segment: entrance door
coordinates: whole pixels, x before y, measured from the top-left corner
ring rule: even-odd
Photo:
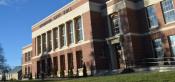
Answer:
[[[122,54],[122,49],[120,43],[117,43],[113,45],[114,47],[114,51],[116,56],[117,64],[117,68],[120,69],[125,68],[125,63],[124,58],[125,60],[123,53]]]

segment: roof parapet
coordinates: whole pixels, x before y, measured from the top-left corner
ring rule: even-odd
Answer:
[[[49,19],[55,16],[62,11],[70,6],[74,3],[78,1],[76,0],[74,0],[72,1],[66,5],[59,9],[53,13],[46,17],[42,20],[33,25],[32,28],[33,29],[41,25],[43,24],[41,23],[44,23],[48,21],[49,22],[50,22]]]
[[[29,44],[25,46],[21,49],[25,49],[28,48],[32,46],[32,44]]]

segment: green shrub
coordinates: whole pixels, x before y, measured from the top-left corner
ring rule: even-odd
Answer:
[[[136,72],[131,68],[127,68],[123,70],[122,73],[131,73]]]

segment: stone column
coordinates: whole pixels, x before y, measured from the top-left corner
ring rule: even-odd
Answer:
[[[41,36],[40,40],[41,38],[41,44],[40,42],[41,48],[41,54],[43,54],[43,47],[42,43],[43,45],[42,38],[43,40],[42,35],[39,36]]]
[[[76,36],[77,38],[76,31],[76,22],[74,18],[73,20],[73,26],[74,30],[73,28],[74,34],[74,41],[75,45],[77,43],[77,39]]]
[[[54,46],[53,35],[53,30],[51,30],[51,39],[52,47],[51,45],[52,49],[51,51],[54,51],[54,47],[53,44]]]
[[[68,46],[68,42],[67,31],[67,24],[65,22],[64,26],[65,24],[65,34],[66,38],[65,36],[66,40],[65,38],[66,42],[66,45],[64,46]]]
[[[68,76],[68,54],[65,54],[65,76]]]
[[[57,36],[58,40],[57,38],[58,44],[58,48],[60,49],[61,48],[60,43],[61,45],[60,40],[60,27],[58,27],[58,38]]]
[[[75,72],[73,72],[76,76],[77,72],[77,66],[76,55],[76,51],[74,51],[73,54],[73,62],[74,70],[73,71]]]
[[[76,44],[76,37],[75,24],[75,20],[73,18],[72,22],[73,26],[73,32],[74,40],[74,44]]]
[[[60,60],[60,56],[58,56],[58,74],[57,72],[58,77],[60,77],[61,65]]]

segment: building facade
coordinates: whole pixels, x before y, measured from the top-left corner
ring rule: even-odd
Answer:
[[[175,52],[175,45],[174,47],[175,39],[175,10],[174,3],[175,5],[175,0],[74,0],[63,7],[39,22],[32,26],[32,44],[24,48],[23,51],[30,49],[31,53],[30,57],[25,55],[23,52],[23,73],[32,73],[32,76],[35,77],[39,74],[44,73],[48,76],[54,75],[59,77],[64,76],[68,76],[71,70],[75,76],[76,75],[82,76],[84,67],[85,67],[88,75],[97,74],[108,70],[112,70],[130,68],[135,68],[155,66],[166,65],[173,65],[174,56]],[[26,72],[25,66],[29,66],[30,71]],[[27,61],[31,63],[25,64]]]
[[[23,78],[27,78],[30,74],[32,70],[32,59],[31,61],[32,55],[32,44],[30,44],[28,45],[24,47],[23,46],[22,52],[23,56],[22,54],[22,76]]]

